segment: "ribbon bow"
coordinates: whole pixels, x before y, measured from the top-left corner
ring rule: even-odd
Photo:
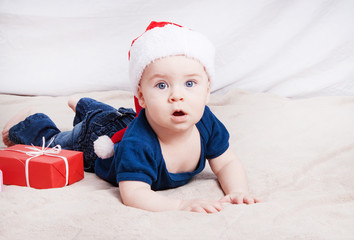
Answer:
[[[42,147],[43,148],[39,149],[32,144],[31,143],[32,147],[25,147],[28,149],[34,150],[29,152],[23,152],[27,154],[25,155],[36,157],[43,155],[46,155],[59,154],[61,150],[61,146],[59,145],[54,146],[56,147],[50,148],[49,147],[52,143],[54,140],[54,138],[51,138],[50,142],[48,144],[46,148],[45,145],[45,137],[42,137]]]

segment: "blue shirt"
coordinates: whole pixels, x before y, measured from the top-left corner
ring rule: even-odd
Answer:
[[[98,176],[107,181],[115,185],[121,181],[141,181],[151,185],[152,190],[163,190],[178,187],[184,185],[190,181],[192,177],[199,173],[204,169],[206,160],[215,158],[223,154],[229,148],[229,134],[225,127],[210,110],[206,105],[202,118],[196,125],[200,133],[201,149],[200,159],[197,167],[193,172],[173,173],[168,172],[161,150],[159,142],[156,135],[146,119],[145,110],[141,110],[140,115],[131,122],[121,142],[115,144],[115,151],[114,156],[108,159],[97,159],[95,165],[95,171]]]

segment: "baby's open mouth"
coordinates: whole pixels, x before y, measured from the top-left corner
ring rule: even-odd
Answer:
[[[186,114],[182,111],[175,111],[173,114],[173,116],[178,116],[176,117],[180,116],[184,116]]]

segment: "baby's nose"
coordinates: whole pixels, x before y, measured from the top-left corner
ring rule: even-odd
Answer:
[[[171,95],[169,101],[172,102],[182,101],[184,100],[183,93],[179,90],[175,89],[177,90],[173,90],[171,93]]]

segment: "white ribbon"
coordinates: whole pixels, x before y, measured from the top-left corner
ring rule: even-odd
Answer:
[[[25,161],[25,167],[26,183],[28,187],[30,187],[29,178],[29,167],[28,167],[30,160],[43,155],[47,156],[58,157],[63,159],[65,164],[66,170],[66,181],[64,186],[68,185],[69,171],[69,165],[66,157],[58,155],[61,151],[61,147],[60,145],[56,145],[56,146],[52,148],[48,148],[52,143],[54,140],[54,138],[52,138],[46,148],[45,146],[45,139],[43,136],[42,141],[43,141],[41,149],[36,148],[33,144],[32,147],[25,147],[33,151],[24,151],[13,149],[2,149],[4,150],[8,150],[20,152],[24,153],[29,156],[32,156]]]

